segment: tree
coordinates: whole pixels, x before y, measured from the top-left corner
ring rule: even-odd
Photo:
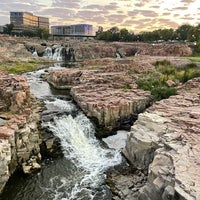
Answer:
[[[36,32],[36,35],[41,39],[48,39],[48,38],[50,34],[49,33],[49,29],[47,28],[38,28]]]
[[[179,40],[184,41],[188,39],[188,35],[190,31],[190,29],[193,27],[191,25],[185,24],[181,26],[176,30],[177,38]]]
[[[160,33],[162,40],[166,41],[171,40],[173,39],[174,35],[174,30],[172,29],[162,29]]]
[[[37,33],[36,35],[36,31],[30,30],[26,29],[28,30],[24,30],[22,33],[23,36],[34,37],[36,37]]]
[[[108,30],[113,34],[119,33],[119,28],[115,26],[116,27],[112,27],[111,29]]]
[[[100,35],[103,31],[103,27],[101,26],[99,26],[97,32],[96,33],[96,37],[99,33]]]
[[[129,38],[130,34],[126,28],[124,28],[120,30],[119,37],[120,41],[129,41],[130,37]]]
[[[2,31],[6,34],[12,35],[11,34],[14,27],[14,24],[10,23],[12,24],[6,24],[4,28],[4,31]]]

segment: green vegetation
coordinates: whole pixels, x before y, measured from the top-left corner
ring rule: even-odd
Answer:
[[[131,86],[129,84],[125,84],[127,85],[124,85],[123,89],[125,92],[131,89]]]
[[[166,79],[169,80],[169,79],[177,82],[177,80],[182,83],[184,83],[189,80],[193,78],[198,77],[200,76],[200,68],[197,67],[195,63],[188,64],[182,67],[176,67],[172,66],[169,62],[165,61],[161,61],[163,62],[155,62],[156,70],[166,76]]]
[[[200,57],[185,57],[187,58],[193,62],[200,62]]]
[[[27,29],[20,33],[21,34],[13,32],[14,26],[12,23],[11,24],[7,24],[5,25],[3,33],[11,35],[28,36],[29,37],[39,37],[41,39],[48,39],[50,35],[49,33],[49,29],[47,28],[36,28],[35,30],[31,30]]]
[[[126,29],[124,28],[120,30],[118,27],[113,27],[110,29],[106,31],[103,30],[103,27],[99,27],[98,31],[96,33],[96,37],[98,40],[113,41],[134,41],[155,43],[162,42],[170,42],[174,43],[181,42],[185,43],[189,42],[193,49],[193,55],[195,56],[199,56],[200,54],[200,24],[196,26],[192,26],[187,24],[184,24],[175,30],[171,28],[169,29],[160,29],[147,32],[142,32],[138,34],[134,34],[134,32],[130,32]]]
[[[39,68],[39,64],[37,62],[31,61],[30,62],[26,62],[14,63],[10,63],[2,64],[1,62],[0,67],[0,69],[7,71],[9,73],[16,74],[20,74],[26,72],[33,71]]]
[[[172,95],[178,94],[177,93],[177,91],[175,87],[178,83],[184,83],[189,80],[196,77],[200,77],[200,69],[196,65],[192,63],[182,67],[176,67],[172,65],[169,61],[163,60],[165,61],[158,61],[154,64],[157,72],[150,72],[146,74],[139,78],[137,82],[138,88],[145,90],[151,91],[151,93],[154,97],[154,100],[159,100],[167,98]],[[173,82],[173,86],[169,86],[168,81],[172,81]]]
[[[145,90],[146,90],[150,91],[154,98],[154,100],[159,100],[167,98],[172,95],[178,94],[177,93],[176,88],[172,87],[169,87],[166,82],[166,79],[161,75],[157,73],[153,72],[149,73],[150,74],[146,74],[137,81],[138,88]]]
[[[171,28],[169,29],[159,29],[147,32],[142,32],[136,35],[132,32],[130,32],[126,29],[124,28],[120,30],[118,27],[113,27],[106,31],[103,30],[103,26],[102,28],[101,25],[96,33],[97,39],[101,40],[112,41],[140,41],[144,42],[173,41],[173,40],[177,41],[186,42],[184,41],[192,42],[196,42],[200,41],[200,24],[196,26],[193,26],[188,24],[184,24],[179,27],[175,30]]]

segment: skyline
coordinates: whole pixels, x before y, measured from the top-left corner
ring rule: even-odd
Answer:
[[[10,24],[10,12],[15,11],[24,12],[24,11],[33,13],[35,15],[48,17],[50,22],[50,26],[57,25],[86,24],[92,24],[95,30],[97,30],[98,26],[102,26],[106,30],[116,26],[119,28],[125,28],[136,33],[144,31],[150,31],[158,29],[171,28],[175,29],[184,24],[189,24],[194,26],[200,24],[200,6],[197,0],[146,0],[146,2],[139,0],[94,0],[90,3],[83,0],[24,0],[9,0],[9,4],[6,0],[0,0],[0,25]]]

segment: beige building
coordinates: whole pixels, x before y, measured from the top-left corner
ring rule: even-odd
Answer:
[[[36,30],[38,28],[48,28],[49,30],[49,18],[42,17],[31,14],[33,13],[25,12],[10,12],[10,24],[11,22],[14,26],[13,30],[12,32],[16,34],[20,34],[21,33],[25,30]]]

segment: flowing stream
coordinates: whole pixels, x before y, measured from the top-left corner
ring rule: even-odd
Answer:
[[[52,120],[44,120],[41,125],[51,131],[54,135],[60,139],[64,156],[56,159],[48,159],[44,161],[42,169],[39,173],[29,177],[16,176],[10,181],[9,185],[6,189],[3,199],[14,200],[93,200],[107,200],[112,199],[111,193],[105,182],[106,174],[106,170],[113,166],[121,163],[121,155],[118,151],[106,148],[102,145],[100,141],[95,138],[95,127],[90,121],[77,107],[69,98],[65,98],[65,95],[52,90],[48,83],[44,81],[40,78],[41,74],[45,72],[45,69],[29,73],[26,75],[30,84],[31,92],[37,97],[44,100],[46,107],[49,112],[54,111],[60,111],[61,114],[53,116]],[[55,66],[48,69],[55,68]],[[73,112],[77,113],[72,115]]]

